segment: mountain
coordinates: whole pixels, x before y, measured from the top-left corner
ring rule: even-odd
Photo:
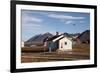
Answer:
[[[26,42],[33,42],[34,41],[41,36],[43,35],[39,34],[37,35],[36,35],[27,40]]]
[[[82,43],[89,43],[90,41],[90,30],[87,30],[82,33],[77,37],[80,41]]]
[[[74,33],[72,34],[68,34],[73,38],[74,38],[80,35],[82,33]]]
[[[65,33],[62,34],[66,36],[68,37],[72,37],[70,34],[65,32]]]
[[[42,42],[46,39],[44,38],[49,38],[54,36],[52,34],[47,32],[48,33],[41,34],[34,36],[25,42],[26,43],[32,43],[30,42],[35,43],[44,43]]]

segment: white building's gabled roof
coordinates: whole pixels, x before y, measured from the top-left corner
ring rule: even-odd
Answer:
[[[53,42],[55,42],[60,39],[68,36],[61,35],[60,36],[54,39],[53,38]],[[69,40],[71,40],[73,39],[68,37]]]
[[[60,35],[60,36],[54,39],[53,42],[57,41],[58,40],[63,37],[64,37],[64,35]]]

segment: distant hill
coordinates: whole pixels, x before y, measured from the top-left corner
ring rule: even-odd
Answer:
[[[49,38],[54,36],[52,34],[47,32],[48,33],[41,34],[34,36],[25,42],[26,43],[43,43],[44,39],[48,37]]]
[[[80,41],[82,43],[90,43],[90,30],[87,30],[82,33],[77,37]]]
[[[68,37],[72,37],[70,34],[65,32],[65,33],[62,34],[66,36]]]
[[[39,34],[37,35],[36,35],[27,40],[26,42],[33,42],[34,41],[41,36],[43,35]]]
[[[79,36],[81,33],[72,33],[74,34],[69,34],[70,36],[74,38],[75,37]]]

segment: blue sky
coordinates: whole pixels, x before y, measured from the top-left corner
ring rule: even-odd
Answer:
[[[89,30],[90,28],[90,14],[88,13],[70,12],[59,12],[43,11],[27,10],[21,10],[21,16],[22,32],[22,40],[25,41],[32,37],[33,36],[38,34],[42,34],[48,32],[53,33],[51,34],[55,34],[56,30],[57,31],[60,33],[65,33],[63,32],[72,33],[80,33],[86,30]]]

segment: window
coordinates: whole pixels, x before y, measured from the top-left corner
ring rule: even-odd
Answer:
[[[67,42],[65,42],[65,45],[67,45]]]

